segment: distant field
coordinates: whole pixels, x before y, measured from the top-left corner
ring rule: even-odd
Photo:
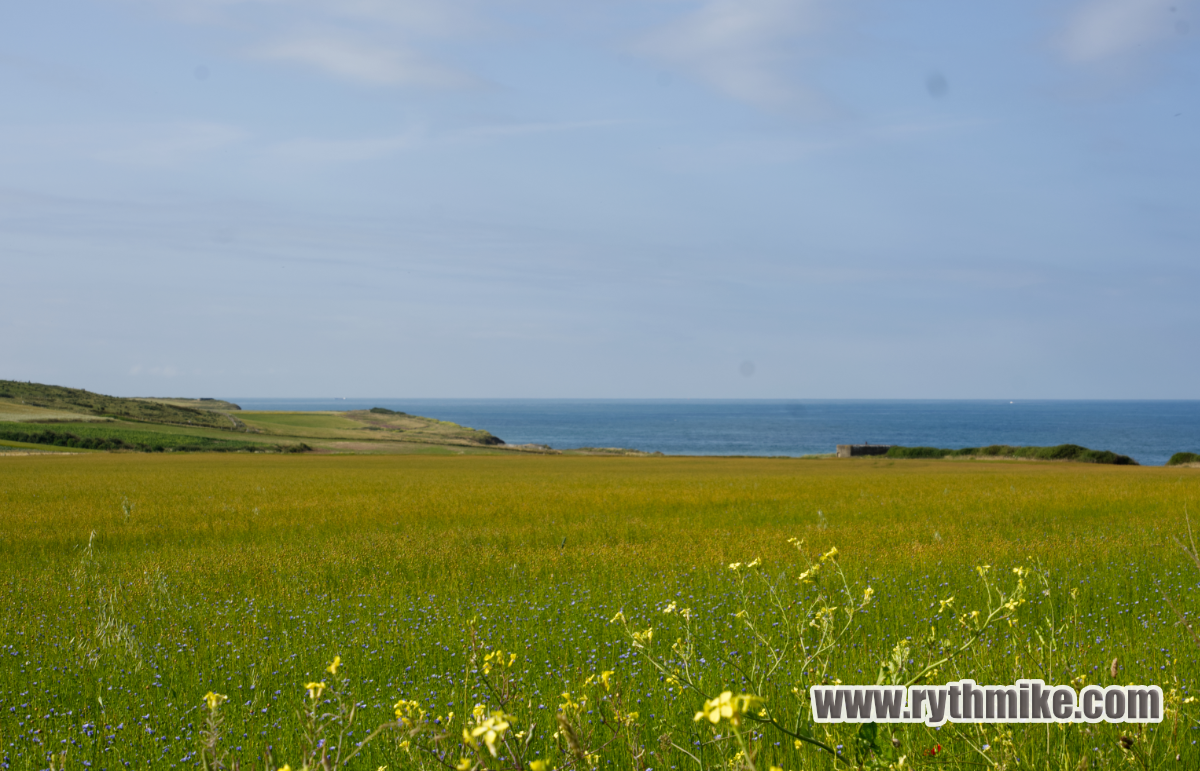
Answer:
[[[11,441],[0,439],[0,453],[9,450],[35,450],[39,452],[91,452],[88,450],[81,450],[42,445],[32,443]]]
[[[44,445],[76,446],[77,441],[95,440],[112,442],[113,447],[97,447],[97,449],[127,449],[165,451],[234,451],[275,449],[284,444],[277,441],[269,444],[259,441],[244,441],[239,435],[227,433],[216,438],[192,432],[155,430],[159,426],[113,422],[57,422],[49,424],[10,423],[0,425],[0,439],[29,442],[34,441]]]
[[[691,720],[705,699],[724,690],[758,690],[778,716],[804,718],[803,689],[822,678],[791,652],[770,678],[760,678],[763,652],[737,613],[745,608],[771,638],[783,635],[760,578],[775,582],[801,633],[817,618],[805,604],[836,584],[797,582],[811,561],[836,545],[856,603],[868,585],[875,596],[825,662],[827,679],[872,684],[881,661],[909,637],[914,668],[965,638],[960,616],[987,603],[974,567],[986,563],[997,587],[1013,589],[1013,567],[1032,568],[1027,604],[933,678],[1005,683],[1019,677],[1107,684],[1112,660],[1118,658],[1118,681],[1161,684],[1173,709],[1162,726],[882,726],[868,756],[850,726],[796,726],[850,758],[954,769],[1144,767],[1117,739],[1128,734],[1148,768],[1194,768],[1200,761],[1196,716],[1197,650],[1164,598],[1192,618],[1200,607],[1200,576],[1171,539],[1186,532],[1183,512],[1200,498],[1200,470],[1064,464],[511,456],[256,456],[92,454],[72,458],[0,458],[0,585],[7,611],[0,620],[0,734],[9,768],[46,768],[50,750],[68,749],[71,768],[192,767],[199,761],[207,691],[224,694],[220,749],[250,765],[270,748],[272,767],[300,764],[305,682],[336,680],[325,669],[336,654],[358,710],[348,744],[390,718],[397,699],[413,699],[450,725],[442,744],[390,734],[367,745],[355,768],[439,767],[423,746],[451,764],[479,756],[457,738],[477,703],[512,714],[512,733],[534,731],[519,762],[542,758],[557,768],[726,768],[738,750],[728,731]],[[749,733],[761,770],[850,767],[772,730]],[[670,685],[647,663],[646,650],[672,665],[675,638],[688,638],[679,609],[692,609],[697,691]],[[620,610],[636,630],[655,629],[649,649],[635,649],[612,618]],[[515,662],[486,676],[483,654],[499,648]],[[573,753],[554,717],[561,708],[583,753]],[[611,669],[609,688],[593,677]],[[759,557],[761,567],[730,571]],[[805,538],[804,554],[786,543]]]
[[[103,417],[82,415],[77,413],[32,406],[15,402],[9,399],[0,399],[0,422],[29,421],[47,421],[68,420],[77,422],[82,420],[99,421],[108,420]]]

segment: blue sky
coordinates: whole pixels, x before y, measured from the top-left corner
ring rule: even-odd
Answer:
[[[45,0],[0,5],[0,375],[125,395],[256,396],[795,398],[1196,398],[1200,317],[1200,2],[1144,0],[991,3],[803,0],[491,0]]]

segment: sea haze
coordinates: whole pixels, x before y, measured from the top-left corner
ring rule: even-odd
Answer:
[[[1200,452],[1200,401],[949,401],[901,400],[864,401],[806,400],[644,400],[358,399],[290,399],[232,398],[246,410],[346,410],[382,407],[412,413],[489,431],[510,444],[537,443],[560,449],[583,447],[620,447],[682,455],[794,456],[833,452],[838,443],[876,443],[955,448],[1000,444],[1044,446],[1071,443],[1128,455],[1144,465],[1163,465],[1175,451]]]

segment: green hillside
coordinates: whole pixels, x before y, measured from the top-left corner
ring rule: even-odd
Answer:
[[[183,406],[176,401],[113,397],[75,388],[7,380],[0,380],[0,408],[6,402],[64,412],[134,421],[191,426],[200,426],[228,430],[245,430],[244,426],[235,418],[215,409],[203,409],[193,406]],[[186,400],[196,404],[205,404],[199,400]],[[224,406],[229,403],[213,402]]]
[[[0,441],[26,445],[89,450],[153,452],[308,452],[366,454],[541,452],[532,448],[510,448],[489,432],[433,419],[380,408],[340,412],[245,412],[236,404],[215,399],[127,398],[109,396],[78,389],[0,379]]]

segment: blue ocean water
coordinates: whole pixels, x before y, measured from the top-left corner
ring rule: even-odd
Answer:
[[[510,444],[537,443],[561,449],[579,447],[621,447],[683,455],[794,456],[832,452],[838,443],[875,443],[956,448],[999,444],[1044,446],[1071,443],[1128,455],[1144,465],[1162,465],[1176,451],[1200,452],[1200,401],[1052,401],[796,400],[654,400],[356,399],[234,399],[230,399],[246,410],[344,410],[382,407],[427,416],[489,431]]]

